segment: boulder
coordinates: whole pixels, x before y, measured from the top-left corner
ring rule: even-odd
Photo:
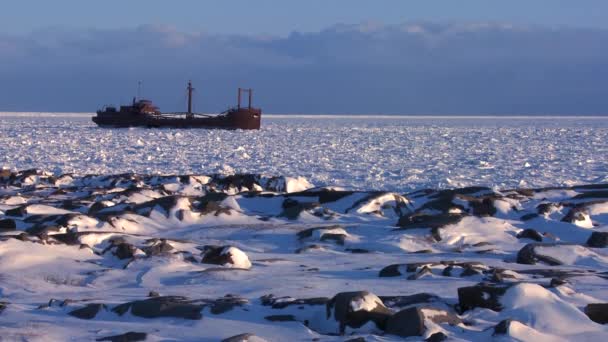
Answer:
[[[214,264],[238,268],[247,269],[251,268],[251,263],[248,257],[244,252],[237,248],[232,246],[212,246],[208,245],[203,247],[202,258],[201,262],[204,263]]]
[[[256,334],[248,333],[245,333],[241,334],[226,338],[220,341],[223,342],[266,342],[266,340],[255,335]]]
[[[523,264],[533,265],[539,262],[554,266],[556,265],[560,265],[563,263],[561,261],[550,256],[544,255],[537,253],[536,248],[539,247],[550,247],[559,245],[550,243],[547,244],[537,243],[526,244],[518,253],[516,263]]]
[[[499,285],[485,284],[481,283],[474,286],[458,288],[457,292],[458,292],[459,305],[461,312],[479,307],[498,311],[502,310],[502,306],[500,302],[500,297],[503,296],[510,285]]]
[[[391,316],[387,321],[386,326],[386,333],[402,337],[421,336],[426,332],[425,321],[431,321],[437,324],[447,323],[451,325],[457,325],[463,322],[457,315],[444,310],[427,307],[412,307],[400,311]]]
[[[17,229],[16,222],[12,219],[1,219],[0,222],[0,232],[4,232],[13,231]]]
[[[151,256],[164,255],[169,253],[174,249],[172,245],[168,243],[165,239],[161,239],[157,241],[154,241],[152,245],[144,248],[143,249],[147,256]]]
[[[106,310],[107,308],[105,304],[93,303],[91,303],[82,308],[74,310],[68,313],[69,315],[82,319],[92,319],[102,310]]]
[[[506,319],[499,322],[494,328],[493,336],[500,335],[509,335],[509,331],[510,327],[513,322],[517,322],[523,324],[522,322],[516,321],[512,319]]]
[[[589,238],[586,243],[589,247],[599,248],[603,248],[608,247],[608,232],[593,232]]]
[[[147,334],[142,332],[128,332],[123,334],[104,337],[98,339],[95,341],[100,341],[121,342],[130,342],[145,341],[147,337]]]
[[[389,309],[385,307],[381,300],[375,295],[366,291],[359,291],[357,292],[346,292],[335,295],[326,305],[327,318],[328,320],[332,318],[339,323],[339,330],[340,334],[344,334],[347,326],[354,329],[361,327],[369,322],[374,322],[379,329],[384,330],[388,319],[392,313]]]
[[[448,225],[455,224],[462,220],[463,216],[459,214],[441,214],[437,215],[417,214],[406,216],[400,218],[397,225],[402,228],[398,228],[399,230],[403,229],[407,229],[428,228],[435,229],[444,227]]]
[[[166,296],[162,297],[152,297],[144,300],[134,301],[119,305],[111,310],[121,316],[129,311],[132,315],[145,318],[172,317],[194,320],[199,320],[203,318],[201,312],[205,305],[192,303],[183,297],[175,296]]]
[[[593,321],[600,324],[608,324],[608,303],[593,303],[587,305],[584,310],[585,314]]]
[[[519,239],[529,239],[534,240],[542,243],[543,237],[538,231],[528,228],[518,233],[516,237]]]

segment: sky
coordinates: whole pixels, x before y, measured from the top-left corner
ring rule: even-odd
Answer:
[[[202,112],[219,111],[233,104],[237,86],[255,88],[254,101],[268,113],[460,114],[608,114],[608,20],[608,1],[522,0],[497,1],[489,0],[389,0],[229,1],[180,0],[171,2],[154,0],[106,1],[59,0],[49,1],[20,0],[3,2],[0,14],[0,111],[93,111],[102,105],[126,102],[137,93],[137,84],[141,80],[143,95],[152,99],[165,111],[184,110],[184,85],[191,78],[196,88],[195,109]]]

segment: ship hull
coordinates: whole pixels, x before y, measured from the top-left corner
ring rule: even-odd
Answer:
[[[132,112],[107,112],[101,111],[91,120],[101,127],[110,128],[144,127],[153,128],[192,128],[215,129],[260,129],[261,121],[261,110],[253,108],[243,108],[230,111],[226,114],[211,116],[178,117],[160,114],[151,114]]]

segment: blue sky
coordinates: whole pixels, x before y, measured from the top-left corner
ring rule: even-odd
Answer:
[[[0,15],[0,28],[6,32],[24,32],[51,26],[94,28],[134,27],[144,24],[170,24],[182,30],[201,30],[209,32],[237,34],[252,33],[284,34],[294,31],[316,31],[337,23],[356,23],[364,21],[375,21],[387,24],[394,24],[406,21],[492,21],[553,26],[559,25],[608,28],[608,1],[604,0],[390,0],[254,0],[181,0],[177,1],[155,0],[114,0],[94,1],[72,0],[21,0],[17,1],[4,1]]]
[[[408,1],[404,0],[210,1],[107,0],[103,1],[66,0],[42,1],[19,0],[3,3],[0,13],[0,111],[93,111],[106,104],[117,104],[130,101],[140,80],[144,85],[144,95],[152,99],[165,111],[184,111],[183,86],[191,78],[196,86],[195,110],[216,113],[233,104],[236,87],[254,87],[256,104],[271,113],[462,114],[608,114],[608,0],[518,0],[501,1],[485,0]]]

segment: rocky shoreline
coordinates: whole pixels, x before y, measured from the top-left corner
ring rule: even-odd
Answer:
[[[255,175],[55,175],[40,170],[0,171],[0,318],[7,323],[2,333],[10,339],[41,340],[63,336],[104,341],[177,340],[273,341],[290,340],[344,341],[390,341],[413,336],[435,342],[446,339],[483,340],[495,336],[550,339],[597,339],[608,334],[608,219],[608,183],[563,187],[497,190],[481,187],[440,190],[428,189],[407,193],[352,191],[330,187],[316,188],[304,179]],[[559,320],[572,322],[565,327]]]

